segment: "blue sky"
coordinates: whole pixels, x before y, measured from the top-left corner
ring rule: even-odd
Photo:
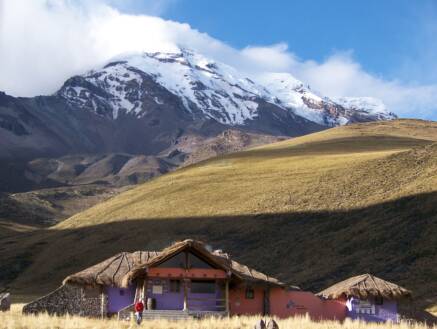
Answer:
[[[149,1],[139,0],[137,1],[121,1],[115,6],[124,11],[136,14],[141,13],[146,14],[152,11],[164,18],[188,23],[194,28],[238,48],[243,48],[249,45],[267,45],[286,42],[292,52],[301,58],[322,61],[337,51],[352,50],[354,59],[360,63],[366,71],[390,79],[404,79],[412,82],[437,83],[437,75],[427,69],[437,58],[437,46],[429,43],[437,43],[437,0],[334,0],[330,1],[324,0],[291,1],[281,0],[262,1],[258,0],[222,0],[218,1],[192,0]]]
[[[332,98],[346,96],[368,96],[381,99],[389,108],[401,117],[413,117],[437,120],[437,0],[218,0],[2,0],[0,7],[0,89],[17,96],[30,96],[55,92],[68,77],[96,67],[123,53],[147,51],[167,51],[175,45],[183,45],[214,59],[236,67],[252,78],[263,72],[288,72],[311,86],[313,90]]]

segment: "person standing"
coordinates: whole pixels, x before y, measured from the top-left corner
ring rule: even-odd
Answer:
[[[139,326],[141,324],[143,315],[144,307],[144,301],[145,300],[141,299],[134,305],[135,311],[136,322]]]

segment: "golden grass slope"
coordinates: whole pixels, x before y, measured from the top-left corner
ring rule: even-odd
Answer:
[[[209,160],[158,178],[76,215],[54,228],[61,229],[132,219],[198,217],[305,211],[334,210],[356,208],[411,194],[433,191],[437,185],[434,159],[427,158],[427,164],[414,163],[415,154],[399,155],[400,152],[427,145],[437,141],[437,122],[405,120],[390,121],[341,127]],[[425,165],[424,172],[416,172]]]

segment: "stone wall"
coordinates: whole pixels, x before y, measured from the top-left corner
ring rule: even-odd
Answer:
[[[0,311],[9,311],[10,309],[11,304],[10,295],[9,293],[0,293]]]
[[[27,314],[46,313],[54,315],[64,315],[66,314],[90,317],[101,317],[103,309],[103,316],[106,316],[107,304],[107,297],[104,291],[101,287],[95,288],[84,288],[79,286],[63,285],[47,295],[27,304],[23,308],[23,313]]]

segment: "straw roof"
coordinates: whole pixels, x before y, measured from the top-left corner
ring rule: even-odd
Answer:
[[[265,274],[233,260],[231,260],[230,267],[231,272],[237,277],[243,281],[250,283],[263,283],[269,285],[280,286],[284,287],[286,286],[291,289],[296,290],[300,290],[300,288],[296,286],[291,286],[284,283],[273,277],[269,276]]]
[[[148,262],[145,262],[130,271],[123,279],[122,286],[126,287],[135,279],[145,274],[145,271],[149,268],[160,264],[177,254],[183,251],[188,251],[202,258],[209,263],[228,272],[231,276],[242,281],[253,283],[261,283],[269,285],[285,286],[285,284],[274,278],[243,265],[233,260],[226,254],[219,252],[213,252],[209,250],[205,243],[190,239],[177,242],[162,251],[159,255]],[[298,287],[294,287],[292,288],[299,289]]]
[[[261,283],[269,285],[285,286],[285,284],[274,278],[239,263],[231,259],[228,255],[221,252],[211,252],[204,243],[192,239],[177,242],[160,252],[137,251],[132,253],[122,252],[104,261],[75,274],[71,275],[64,279],[63,284],[94,285],[101,285],[122,287],[126,287],[137,278],[145,276],[148,268],[159,265],[180,252],[188,251],[203,259],[208,263],[213,266],[224,270],[234,278],[241,281],[252,283]],[[292,287],[298,289],[298,287]]]
[[[82,271],[71,275],[64,279],[63,284],[69,284],[88,285],[92,286],[99,285],[116,286],[121,287],[122,279],[127,273],[140,264],[142,264],[159,255],[159,252],[149,251],[137,251],[130,253],[126,252],[122,252]]]
[[[398,299],[411,296],[411,291],[393,283],[384,280],[369,274],[362,274],[364,275],[355,276],[340,282],[318,293],[317,295],[325,298],[334,299],[338,298],[342,296],[359,298],[362,299],[366,299],[370,297],[381,297],[389,299]]]

